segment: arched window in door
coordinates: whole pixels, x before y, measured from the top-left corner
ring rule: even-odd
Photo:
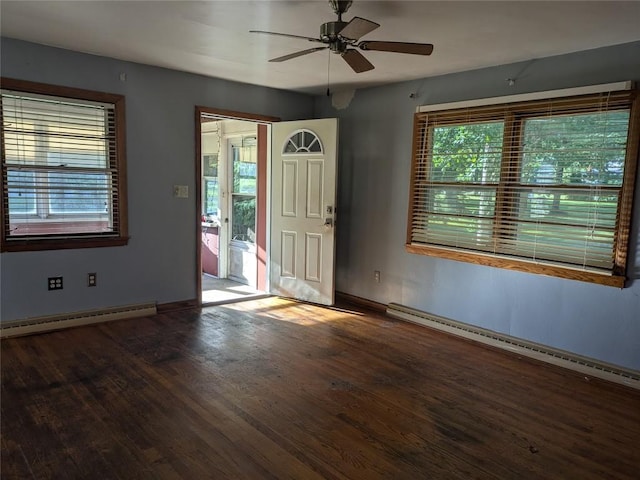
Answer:
[[[284,145],[282,154],[311,153],[315,153],[319,154],[323,153],[323,150],[321,142],[318,136],[310,130],[304,129],[293,132]]]

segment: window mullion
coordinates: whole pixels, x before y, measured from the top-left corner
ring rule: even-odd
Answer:
[[[516,208],[515,203],[516,189],[520,176],[520,163],[521,151],[520,147],[522,127],[522,119],[516,117],[513,112],[507,111],[504,116],[504,130],[500,179],[496,197],[496,201],[494,225],[494,253],[502,253],[505,240],[515,238],[514,221]]]

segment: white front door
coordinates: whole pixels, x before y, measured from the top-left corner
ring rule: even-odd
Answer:
[[[333,305],[334,301],[335,231],[335,220],[337,189],[336,175],[338,119],[321,119],[272,123],[272,168],[270,278],[270,291],[274,294],[320,304]]]

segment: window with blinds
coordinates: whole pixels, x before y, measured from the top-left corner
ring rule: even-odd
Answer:
[[[410,252],[618,286],[624,285],[633,191],[638,153],[638,102],[635,90],[438,111],[420,112],[415,115],[412,172],[407,248]]]
[[[114,245],[126,243],[126,206],[124,178],[124,100],[123,96],[2,79],[1,101],[2,105],[2,250],[20,250]]]

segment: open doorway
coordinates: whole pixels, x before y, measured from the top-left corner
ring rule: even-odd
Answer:
[[[200,208],[200,220],[198,262],[200,303],[207,305],[243,300],[266,295],[267,282],[266,236],[268,123],[277,119],[263,118],[232,112],[224,112],[198,107],[196,112],[198,129],[197,139],[199,190],[197,198]]]

